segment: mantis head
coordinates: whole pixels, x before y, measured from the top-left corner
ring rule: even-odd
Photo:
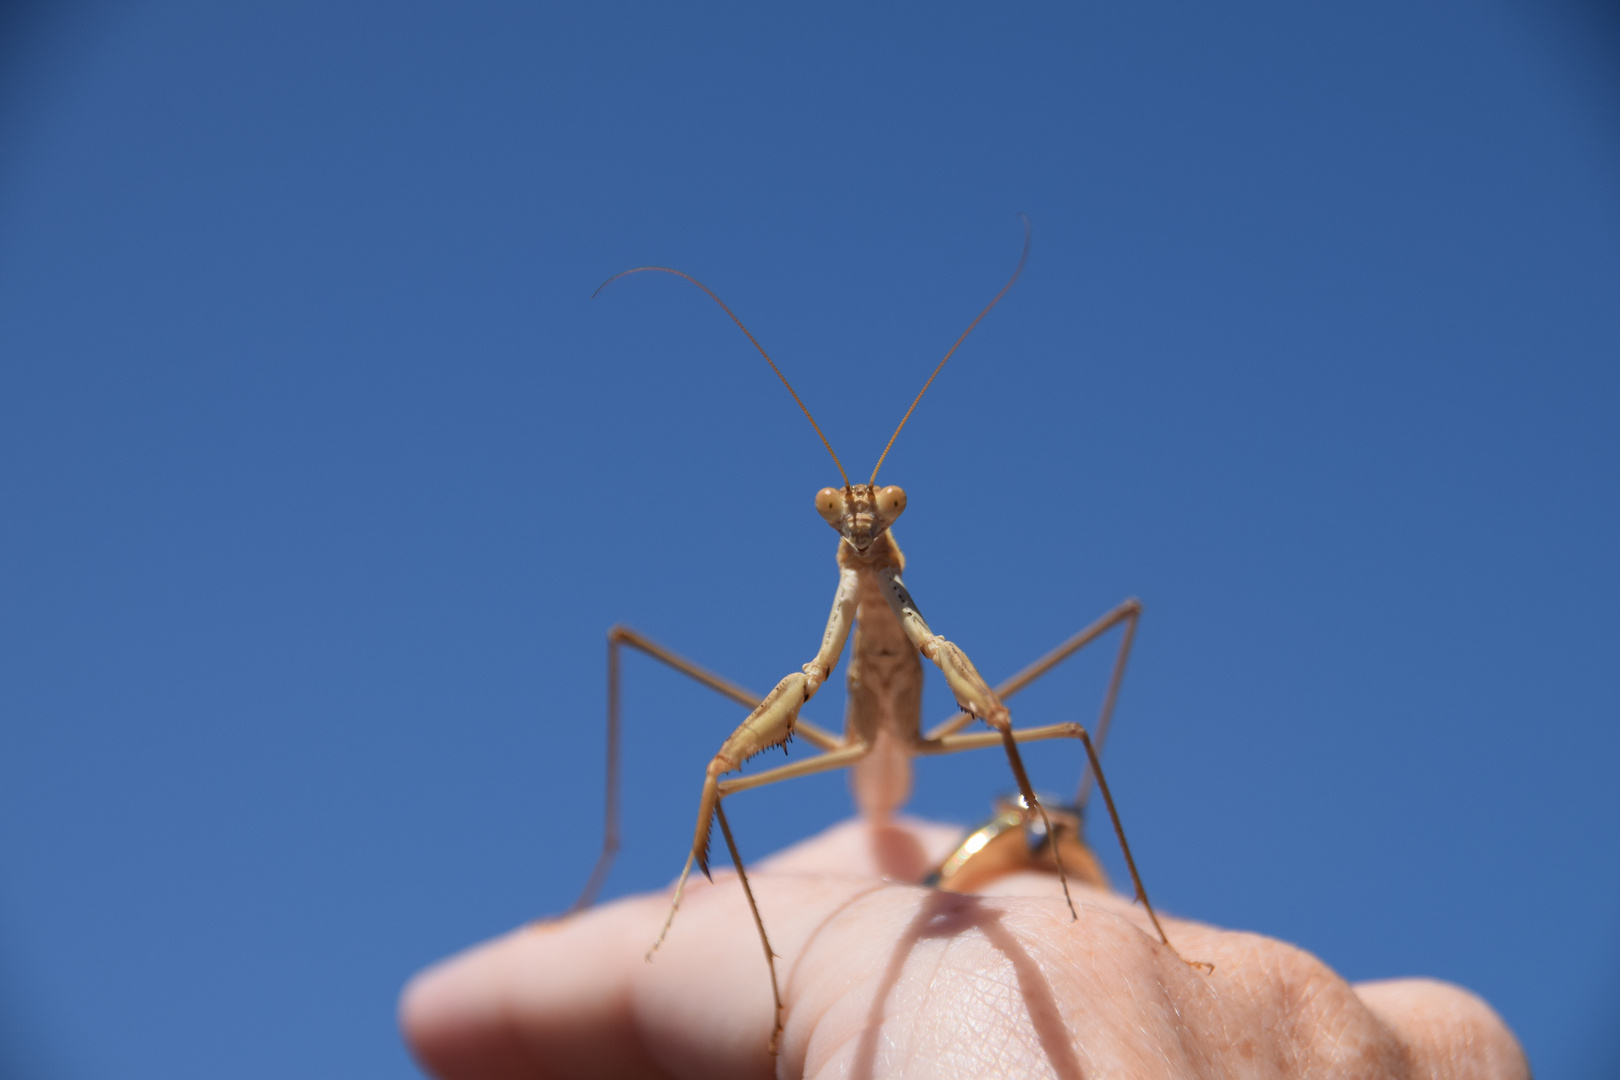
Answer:
[[[830,443],[792,386],[754,336],[723,301],[707,286],[685,272],[664,266],[641,266],[616,274],[598,287],[597,293],[620,277],[645,271],[658,271],[684,278],[708,294],[742,331],[782,382],[820,438],[843,478],[843,486],[823,488],[816,495],[817,512],[860,554],[865,555],[906,508],[906,495],[900,487],[892,485],[880,488],[876,484],[877,474],[900,432],[935,378],[957,349],[983,318],[1004,296],[1021,274],[1029,253],[1030,231],[1028,219],[1024,217],[1025,235],[1023,250],[1013,275],[963,332],[934,369],[901,420],[877,461],[869,481],[864,484],[852,484]]]
[[[893,523],[906,508],[906,494],[899,486],[891,485],[879,488],[874,483],[849,485],[843,488],[826,487],[820,490],[815,497],[816,511],[860,554],[865,555],[873,544]]]

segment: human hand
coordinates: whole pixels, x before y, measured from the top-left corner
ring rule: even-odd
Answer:
[[[1140,908],[1110,893],[1072,885],[1079,921],[1071,921],[1054,876],[1035,873],[1008,875],[979,895],[948,894],[898,882],[918,880],[956,844],[958,829],[907,820],[884,828],[849,821],[760,863],[748,873],[778,959],[786,1014],[779,1059],[768,1056],[772,997],[759,937],[733,873],[690,884],[671,934],[650,964],[643,959],[668,910],[668,894],[630,897],[566,919],[536,923],[463,953],[415,976],[400,1000],[401,1025],[420,1062],[445,1080],[588,1077],[931,1077],[1323,1077],[1455,1080],[1527,1080],[1529,1067],[1514,1037],[1487,1004],[1462,989],[1425,979],[1349,985],[1311,955],[1278,941],[1166,917],[1165,930],[1184,958],[1215,964],[1212,975],[1197,971],[1159,943]]]

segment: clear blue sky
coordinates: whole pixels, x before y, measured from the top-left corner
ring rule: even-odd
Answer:
[[[686,268],[721,292],[773,353],[847,460],[866,470],[929,369],[1013,267],[1027,212],[1035,242],[1025,277],[950,363],[884,467],[911,495],[900,531],[918,601],[996,679],[1130,594],[1148,608],[1109,754],[1112,779],[1153,895],[1169,910],[1298,942],[1355,979],[1427,973],[1477,989],[1518,1031],[1542,1080],[1620,1073],[1620,557],[1620,38],[1600,8],[1506,3],[803,7],[177,2],[9,10],[0,76],[0,1073],[51,1078],[414,1076],[392,1022],[396,990],[417,966],[569,902],[598,845],[604,630],[622,620],[744,683],[763,689],[812,655],[835,583],[832,535],[811,508],[831,464],[778,383],[714,305],[675,278],[636,277],[589,301],[610,273],[650,261]],[[628,844],[609,894],[659,887],[680,868],[703,768],[740,711],[634,659],[628,666]],[[734,819],[746,852],[765,853],[850,812],[842,779],[826,778],[740,797]],[[991,754],[926,765],[913,809],[965,824],[1008,782]],[[1090,717],[1102,666],[1088,662],[1016,702],[1021,722]],[[1071,749],[1036,754],[1036,782],[1063,789],[1078,771]],[[806,714],[838,724],[839,685]],[[947,715],[948,695],[930,684],[927,717]]]

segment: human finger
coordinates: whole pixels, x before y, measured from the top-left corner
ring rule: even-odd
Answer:
[[[745,1075],[771,1070],[765,1044],[772,1025],[770,986],[760,943],[732,874],[717,873],[715,886],[701,880],[691,883],[671,936],[652,964],[644,958],[668,910],[668,896],[634,897],[566,919],[538,922],[452,957],[416,976],[402,994],[399,1019],[407,1040],[426,1068],[450,1080],[515,1077]],[[762,861],[757,873],[767,878],[782,875],[802,882],[773,912],[772,929],[785,941],[799,936],[800,920],[833,908],[880,877],[917,879],[955,843],[959,829],[923,822],[905,821],[878,827],[846,822]]]
[[[1494,1010],[1480,998],[1459,987],[1431,979],[1404,979],[1355,984],[1354,990],[1368,1009],[1393,1031],[1406,1048],[1414,1077],[1426,1080],[1528,1080],[1530,1073],[1527,1059],[1514,1036]]]

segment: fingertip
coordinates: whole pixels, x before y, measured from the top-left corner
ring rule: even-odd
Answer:
[[[629,1006],[632,983],[644,967],[639,943],[644,932],[649,938],[662,897],[613,903],[570,918],[532,923],[448,959],[412,977],[399,998],[399,1020],[404,1038],[425,1071],[444,1080],[504,1080],[606,1076],[659,1076],[663,1074],[649,1059]]]
[[[451,1080],[460,1077],[498,1078],[525,1074],[519,1042],[501,1030],[503,1010],[498,1000],[504,988],[501,981],[490,977],[490,944],[485,944],[432,965],[410,978],[401,992],[397,1012],[401,1032],[414,1057],[429,1074]]]
[[[1480,997],[1460,987],[1433,979],[1414,978],[1355,984],[1353,988],[1364,1005],[1404,1043],[1417,1075],[1470,1080],[1529,1080],[1529,1064],[1517,1040],[1500,1016]]]
[[[412,975],[401,990],[396,1008],[397,1023],[408,1046],[418,1058],[424,1057],[424,1049],[433,1043],[440,1015],[439,1000],[442,996],[436,987],[438,964]]]

